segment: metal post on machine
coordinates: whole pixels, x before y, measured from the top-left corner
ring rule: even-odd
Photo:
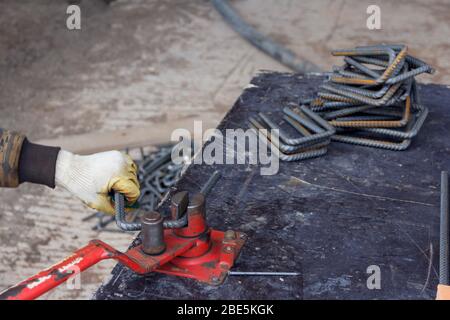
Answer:
[[[159,255],[166,249],[166,245],[164,241],[164,237],[163,218],[159,212],[154,211],[152,212],[145,213],[141,219],[142,231],[141,240],[142,238],[142,248],[145,253],[151,255]]]

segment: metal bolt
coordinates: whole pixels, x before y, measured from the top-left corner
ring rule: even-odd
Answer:
[[[211,283],[214,284],[219,284],[220,282],[220,278],[216,276],[213,276],[209,279],[211,279]]]
[[[229,230],[225,232],[224,237],[225,240],[234,240],[236,237],[236,235],[234,231],[233,230]]]
[[[226,246],[223,248],[224,252],[228,253],[232,253],[234,250],[235,249],[231,246]]]

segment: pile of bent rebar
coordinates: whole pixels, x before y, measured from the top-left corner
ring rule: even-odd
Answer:
[[[417,135],[427,116],[429,110],[419,102],[415,76],[422,73],[433,73],[434,69],[423,61],[408,55],[406,45],[379,45],[373,46],[357,47],[353,49],[332,51],[333,56],[343,56],[345,64],[335,68],[328,81],[321,86],[316,98],[304,102],[310,106],[311,110],[317,113],[336,129],[336,134],[330,138],[335,141],[399,151],[408,148],[411,143],[411,139]]]
[[[407,149],[420,130],[428,114],[428,109],[419,102],[417,87],[415,76],[424,73],[433,73],[434,69],[423,61],[408,54],[406,45],[378,45],[331,51],[333,56],[344,56],[345,65],[334,68],[328,80],[320,87],[317,97],[301,101],[298,106],[283,108],[283,119],[276,119],[276,114],[267,114],[259,113],[257,117],[249,117],[250,127],[256,130],[260,138],[276,147],[280,160],[287,161],[296,161],[325,155],[330,141],[334,141],[398,151]],[[284,122],[283,127],[278,124]]]
[[[295,135],[277,125],[275,120],[270,118],[268,114],[259,113],[258,118],[254,117],[249,117],[250,127],[258,131],[260,139],[267,141],[276,147],[279,159],[283,161],[297,161],[321,156],[327,153],[327,148],[330,143],[332,134],[335,134],[335,129],[326,121],[305,106],[290,108],[287,107],[283,109],[283,120],[291,127],[285,129],[292,129]]]

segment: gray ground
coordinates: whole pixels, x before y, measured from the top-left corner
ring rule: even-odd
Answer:
[[[239,38],[223,21],[207,1],[157,0],[119,0],[108,6],[100,0],[83,0],[82,5],[82,31],[68,31],[65,26],[67,2],[60,0],[0,0],[0,127],[23,131],[32,140],[98,131],[127,128],[203,112],[224,112],[229,108],[253,75],[260,69],[287,70]],[[437,69],[436,75],[419,77],[422,82],[450,83],[450,61],[447,56],[450,45],[450,2],[442,0],[418,1],[352,1],[234,0],[232,4],[254,27],[290,48],[300,56],[308,59],[325,69],[341,61],[328,55],[331,49],[380,42],[403,42],[408,44],[412,53],[430,63]],[[133,235],[94,232],[80,220],[91,212],[65,192],[50,190],[40,186],[24,185],[16,190],[0,190],[0,290],[56,262],[91,239],[100,238],[121,249],[126,247]],[[48,294],[45,298],[56,299],[68,298],[87,299],[108,273],[112,264],[105,262],[84,273],[81,290],[69,290],[65,285]],[[366,7],[375,3],[381,6],[382,30],[371,31],[366,28]]]

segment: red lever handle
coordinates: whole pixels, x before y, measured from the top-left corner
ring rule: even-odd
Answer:
[[[36,298],[47,292],[53,288],[68,280],[72,276],[89,268],[104,259],[116,259],[137,271],[145,272],[145,270],[137,263],[126,255],[116,250],[100,240],[93,240],[86,246],[76,251],[69,257],[47,269],[42,271],[35,275],[11,287],[0,293],[0,299],[5,300],[31,300]]]

